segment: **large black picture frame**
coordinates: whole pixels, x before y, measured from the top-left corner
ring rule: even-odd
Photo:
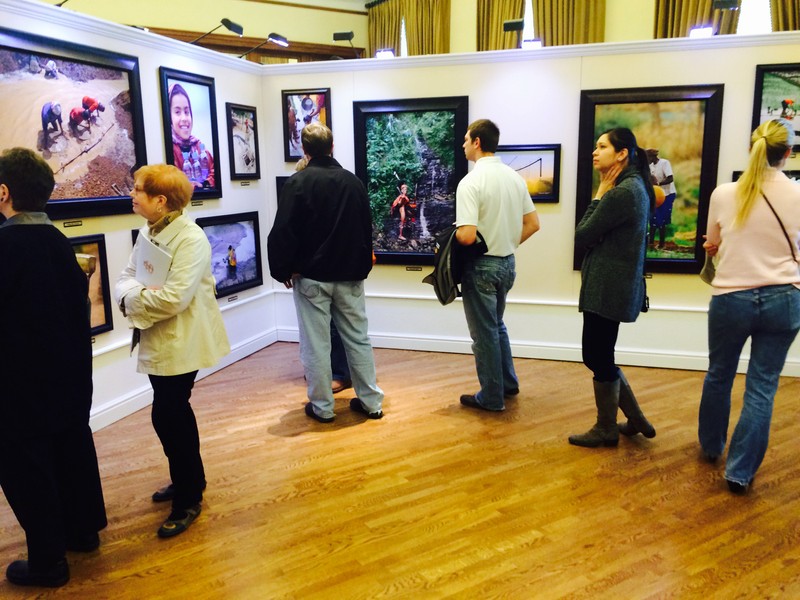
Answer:
[[[467,160],[462,149],[463,139],[468,126],[468,96],[443,97],[354,102],[355,171],[367,189],[373,221],[373,247],[378,263],[416,265],[433,264],[435,236],[455,221],[455,194],[458,183],[467,174]],[[399,197],[401,184],[407,185],[409,199],[403,207],[403,216],[395,202]]]
[[[699,273],[704,261],[703,236],[706,230],[710,195],[716,185],[724,84],[594,90],[581,91],[579,132],[576,211],[576,226],[591,201],[599,180],[593,169],[591,157],[597,137],[605,130],[615,127],[629,127],[634,133],[641,148],[659,148],[659,156],[672,161],[678,195],[674,206],[681,205],[672,237],[672,249],[658,250],[648,246],[646,268],[648,272],[679,273]],[[584,256],[576,249],[574,255],[574,268],[579,270]]]
[[[197,218],[195,223],[202,228],[208,239],[212,250],[211,267],[216,283],[216,298],[222,298],[263,284],[263,277],[261,255],[261,245],[258,212],[252,212]],[[232,256],[237,261],[231,265]]]
[[[221,166],[218,137],[215,87],[214,78],[176,70],[161,66],[159,70],[161,89],[163,127],[165,146],[165,162],[183,169],[195,186],[192,200],[216,199],[222,197],[221,184]],[[186,168],[184,158],[176,159],[179,155],[186,155],[177,144],[173,144],[170,92],[174,85],[180,85],[189,96],[191,104],[191,135],[203,145],[208,154],[207,140],[211,139],[211,153],[210,170],[205,167],[201,151],[194,145],[186,147],[195,148],[189,152],[192,163],[192,169]]]
[[[69,219],[131,212],[130,190],[133,186],[133,171],[147,163],[143,121],[138,58],[8,29],[0,28],[0,112],[3,116],[0,131],[0,148],[25,147],[36,151],[52,166],[56,179],[56,187],[46,209],[51,219]],[[96,106],[87,101],[84,108],[84,98],[97,100],[100,104]]]
[[[795,139],[796,143],[793,148],[794,153],[800,151],[800,94],[800,63],[791,63],[787,64],[776,64],[756,65],[755,90],[751,131],[756,129],[762,122],[775,118],[783,118],[791,122],[795,133]]]
[[[69,239],[81,267],[87,275],[89,284],[89,289],[91,332],[93,336],[113,329],[108,267],[106,251],[105,236],[101,234],[95,234],[70,238]]]

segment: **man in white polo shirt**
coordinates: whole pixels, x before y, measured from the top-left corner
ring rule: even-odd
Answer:
[[[515,249],[539,229],[539,219],[523,178],[494,155],[499,142],[499,129],[491,120],[481,119],[470,124],[464,138],[463,148],[467,159],[475,162],[474,169],[458,184],[456,210],[456,239],[464,246],[474,244],[479,230],[487,245],[487,253],[469,260],[464,266],[461,283],[465,314],[471,337],[480,387],[478,393],[461,395],[460,402],[465,406],[491,411],[501,411],[505,409],[504,398],[519,394],[519,383],[514,369],[508,333],[503,318],[507,295],[515,280]]]

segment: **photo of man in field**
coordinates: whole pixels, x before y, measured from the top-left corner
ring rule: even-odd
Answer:
[[[701,174],[705,120],[705,106],[703,101],[671,101],[617,104],[598,104],[595,108],[595,139],[604,132],[615,127],[627,127],[633,132],[641,148],[648,150],[655,161],[669,164],[671,173],[667,174],[662,170],[651,169],[656,196],[656,214],[652,215],[650,225],[654,230],[650,232],[647,258],[684,259],[693,260],[696,246]],[[657,241],[653,239],[654,232],[659,234]],[[595,172],[594,190],[598,182]]]

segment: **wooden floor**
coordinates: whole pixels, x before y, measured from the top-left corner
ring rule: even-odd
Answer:
[[[167,481],[166,463],[145,409],[95,434],[109,518],[99,552],[69,555],[72,582],[58,590],[25,590],[0,582],[0,598],[163,599],[390,598],[800,598],[800,414],[800,379],[783,378],[777,398],[770,448],[749,497],[732,496],[723,483],[722,468],[699,461],[696,440],[697,408],[703,373],[627,367],[626,374],[659,434],[654,440],[622,439],[618,448],[591,450],[568,446],[567,434],[584,431],[594,422],[590,376],[581,364],[521,359],[516,361],[523,392],[502,414],[481,413],[459,406],[458,395],[476,390],[472,356],[377,349],[379,382],[386,392],[384,420],[371,422],[347,410],[348,391],[337,395],[335,423],[322,426],[303,415],[305,396],[297,344],[278,343],[198,383],[193,400],[199,423],[208,484],[201,516],[186,533],[172,540],[159,540],[154,533],[170,508],[150,502],[150,494]],[[24,536],[0,494],[0,564],[25,556]],[[743,380],[737,377],[734,395],[740,399]]]

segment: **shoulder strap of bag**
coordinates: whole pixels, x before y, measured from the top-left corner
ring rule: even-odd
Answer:
[[[786,240],[790,247],[791,252],[794,260],[797,262],[797,258],[796,254],[795,245],[791,240],[784,226],[782,221],[772,205],[766,196],[762,191],[762,195],[767,203],[772,212],[780,225]]]

